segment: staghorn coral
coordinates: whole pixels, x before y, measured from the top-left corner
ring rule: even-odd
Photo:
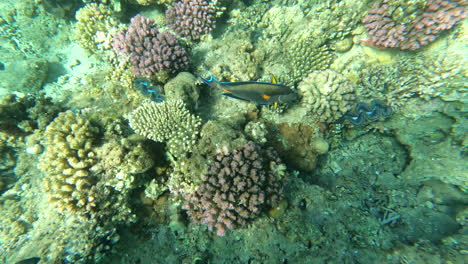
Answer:
[[[216,7],[216,0],[212,3],[204,0],[182,0],[177,2],[166,10],[166,22],[177,34],[190,40],[199,40],[204,34],[208,34],[214,29],[217,12],[220,8]]]
[[[114,40],[112,45],[117,54],[129,57],[132,65],[133,72],[138,76],[151,77],[157,73],[158,75],[171,74],[182,71],[188,67],[189,62],[186,50],[180,45],[175,36],[167,31],[160,32],[152,19],[137,15],[131,19],[131,23],[127,30],[118,33],[114,36]]]
[[[160,103],[149,102],[142,105],[133,111],[129,117],[130,125],[137,134],[144,136],[149,139],[159,142],[166,142],[170,153],[177,157],[180,157],[191,150],[196,141],[201,123],[200,118],[192,114],[187,110],[183,101],[178,100],[168,101]]]
[[[88,213],[94,210],[96,206],[95,202],[96,198],[95,190],[93,188],[96,180],[89,170],[97,162],[95,153],[92,149],[95,135],[98,131],[97,127],[92,126],[89,121],[83,118],[80,114],[76,114],[71,111],[67,111],[59,114],[47,127],[44,133],[46,152],[42,155],[38,167],[48,176],[44,178],[45,190],[49,193],[49,197],[57,206],[57,208],[61,213],[78,211]]]
[[[185,195],[186,202],[184,206],[188,214],[195,223],[208,225],[209,230],[216,229],[217,235],[222,236],[229,230],[243,227],[260,215],[262,211],[278,204],[282,198],[282,187],[287,173],[284,166],[272,148],[262,150],[252,142],[248,142],[241,148],[230,151],[226,148],[219,149],[214,161],[209,167],[207,174],[201,176],[202,182],[195,192]]]
[[[415,50],[427,45],[435,40],[441,32],[450,29],[467,16],[465,8],[468,4],[466,0],[442,0],[412,1],[408,2],[402,1],[398,1],[384,0],[373,7],[362,21],[367,29],[370,36],[367,42],[371,45],[384,48],[398,48],[404,50]]]
[[[318,120],[330,123],[337,120],[352,107],[355,100],[354,88],[350,82],[342,75],[331,70],[326,70],[322,71],[315,71],[308,75],[298,86],[299,93],[302,97],[301,101],[301,105],[306,108],[310,115],[315,116]]]
[[[113,12],[107,5],[92,3],[90,3],[81,8],[77,11],[75,16],[78,22],[77,22],[75,27],[74,38],[78,43],[82,47],[92,54],[98,49],[110,49],[111,37],[117,27],[117,21],[112,18]]]

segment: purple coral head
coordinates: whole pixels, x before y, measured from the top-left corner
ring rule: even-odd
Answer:
[[[166,22],[177,34],[190,40],[199,40],[202,35],[210,33],[214,29],[215,25],[216,9],[208,1],[202,0],[181,0],[176,3],[166,11]]]
[[[150,77],[154,74],[161,71],[166,71],[170,73],[174,73],[182,71],[188,68],[189,62],[186,50],[178,41],[174,35],[166,31],[160,32],[152,19],[137,15],[131,19],[131,22],[126,31],[119,32],[114,36],[113,43],[113,48],[118,55],[129,57],[132,67],[133,72],[138,76],[143,76]]]
[[[467,4],[467,0],[428,0],[423,11],[408,23],[403,23],[396,21],[392,18],[392,7],[390,7],[389,0],[384,0],[380,3],[377,3],[369,12],[362,22],[368,31],[369,38],[365,43],[378,48],[398,48],[404,50],[416,50],[434,41],[442,31],[450,29],[459,22],[466,18],[467,12],[465,8]]]
[[[194,193],[185,195],[186,202],[184,206],[188,214],[195,223],[208,225],[209,230],[216,230],[217,235],[221,236],[225,235],[226,231],[244,226],[261,214],[262,210],[277,205],[282,198],[282,189],[286,175],[280,176],[274,168],[282,163],[274,149],[262,150],[252,142],[248,142],[242,148],[228,151],[224,148],[217,153],[206,174],[201,177],[202,182]]]

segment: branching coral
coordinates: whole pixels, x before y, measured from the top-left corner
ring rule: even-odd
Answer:
[[[201,122],[200,118],[192,114],[187,110],[183,101],[179,100],[167,101],[160,103],[156,103],[152,102],[144,104],[133,111],[129,119],[130,125],[136,133],[158,142],[167,142],[169,152],[175,156],[179,157],[190,151],[192,147],[195,143],[198,135]]]
[[[111,49],[110,41],[113,31],[112,29],[117,27],[117,22],[112,17],[113,11],[107,6],[102,4],[90,3],[79,9],[76,13],[76,18],[78,22],[76,24],[74,38],[79,44],[83,48],[92,53],[94,53],[98,48],[107,49]]]
[[[449,101],[463,101],[465,90],[464,80],[468,73],[463,67],[463,60],[456,60],[454,54],[431,54],[427,56],[404,57],[389,65],[375,65],[364,68],[360,72],[359,82],[357,86],[357,94],[365,100],[379,99],[384,101],[393,108],[398,108],[405,104],[409,98],[416,97],[420,97],[426,100],[439,96],[444,100]]]
[[[131,19],[131,24],[125,32],[120,32],[114,36],[113,47],[117,54],[130,57],[133,72],[137,75],[149,77],[157,73],[162,75],[162,72],[174,73],[185,70],[188,66],[188,58],[186,50],[182,47],[173,34],[169,33],[168,31],[160,32],[154,23],[153,19],[148,18],[138,15]]]
[[[298,90],[301,96],[302,96],[301,103],[311,115],[321,121],[332,122],[337,120],[352,107],[355,100],[354,88],[350,82],[342,75],[331,70],[326,70],[322,71],[315,71],[308,75],[298,86]]]
[[[465,0],[443,0],[411,1],[409,4],[404,1],[397,1],[385,0],[380,3],[378,3],[370,10],[368,15],[363,20],[364,25],[368,30],[370,36],[368,43],[377,47],[390,48],[399,48],[403,50],[416,50],[434,41],[442,31],[450,29],[467,16],[467,12],[465,8],[468,4]]]
[[[49,194],[50,199],[56,203],[59,211],[64,212],[72,211],[74,212],[79,210],[86,213],[93,211],[96,206],[95,202],[96,198],[95,190],[93,188],[96,180],[89,170],[92,166],[96,164],[96,155],[93,150],[93,143],[98,130],[79,114],[76,114],[71,111],[67,111],[59,114],[47,127],[44,134],[45,140],[45,144],[47,148],[40,161],[39,168],[48,175],[44,180],[45,189]]]
[[[216,7],[215,3],[210,3],[209,1],[201,0],[182,0],[177,2],[166,11],[166,19],[171,28],[181,36],[189,39],[190,40],[199,40],[202,35],[210,33],[214,29],[217,12],[220,8]]]
[[[223,236],[227,230],[242,227],[259,216],[262,211],[278,204],[282,197],[282,188],[286,173],[284,166],[273,149],[262,150],[251,141],[241,148],[230,151],[225,148],[219,150],[207,173],[201,177],[202,182],[194,193],[187,194],[185,208],[193,221],[200,224],[207,224],[210,230],[216,229],[218,235]]]

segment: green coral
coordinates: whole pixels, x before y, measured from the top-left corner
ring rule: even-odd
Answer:
[[[183,101],[178,100],[168,101],[160,103],[151,102],[143,104],[132,112],[129,119],[131,126],[137,134],[144,136],[149,139],[159,142],[167,142],[169,152],[176,157],[181,157],[191,150],[196,141],[201,123],[201,119],[188,111]]]

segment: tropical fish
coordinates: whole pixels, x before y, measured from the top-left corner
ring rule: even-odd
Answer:
[[[248,81],[230,82],[220,82],[211,75],[209,79],[205,79],[199,76],[203,82],[211,87],[223,90],[223,95],[233,98],[256,103],[259,105],[273,105],[277,108],[278,103],[288,103],[297,100],[297,95],[293,90],[286,86],[281,84],[278,84],[274,75],[271,82]]]

